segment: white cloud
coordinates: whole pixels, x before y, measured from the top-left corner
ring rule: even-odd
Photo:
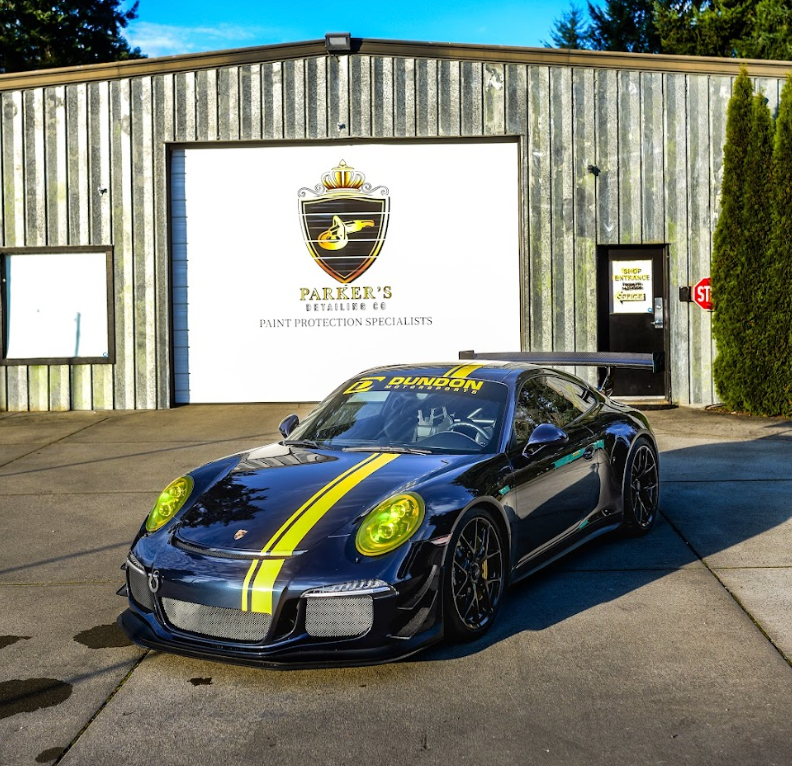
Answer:
[[[221,24],[216,27],[165,25],[148,22],[134,21],[129,24],[125,36],[131,47],[139,47],[143,53],[151,57],[156,57],[232,48],[236,48],[279,41],[280,35],[274,30],[263,27]]]

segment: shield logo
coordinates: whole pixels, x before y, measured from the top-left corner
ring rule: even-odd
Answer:
[[[238,540],[245,536],[247,534],[247,530],[241,529],[239,529],[234,535],[234,540]]]
[[[329,275],[343,284],[351,283],[360,276],[374,263],[382,248],[387,230],[389,215],[389,190],[383,186],[373,187],[365,181],[365,176],[341,160],[338,166],[322,175],[321,182],[312,190],[305,187],[299,190],[301,219],[304,241],[315,262]]]

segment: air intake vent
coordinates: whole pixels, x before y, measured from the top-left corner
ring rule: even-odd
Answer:
[[[371,629],[373,622],[373,600],[371,596],[334,596],[312,597],[306,597],[307,604],[306,613],[306,630],[312,637],[352,637],[362,635]]]
[[[127,568],[128,588],[132,598],[138,605],[149,611],[154,611],[153,597],[148,585],[148,579],[145,571],[134,564],[131,557],[129,558]]]
[[[204,605],[167,598],[162,598],[162,606],[169,622],[178,629],[195,634],[241,642],[260,643],[267,637],[272,615]]]

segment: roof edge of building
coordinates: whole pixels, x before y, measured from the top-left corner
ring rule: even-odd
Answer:
[[[352,38],[352,55],[364,55],[470,61],[486,63],[555,66],[607,69],[626,69],[640,71],[733,76],[744,64],[752,76],[783,77],[792,72],[792,62],[762,60],[560,49],[436,42],[423,42],[380,39]],[[220,51],[206,52],[23,72],[0,74],[0,92],[25,89],[193,71],[326,55],[325,40],[321,39]]]

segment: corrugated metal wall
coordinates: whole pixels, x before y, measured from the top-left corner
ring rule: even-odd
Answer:
[[[711,240],[717,218],[726,109],[733,79],[725,76],[355,55],[319,57],[0,93],[1,245],[9,247],[53,245],[113,245],[115,249],[116,365],[0,367],[0,410],[122,409],[168,407],[170,402],[167,142],[521,135],[525,294],[525,349],[596,350],[595,245],[670,242],[672,383],[675,402],[705,404],[713,401],[710,317],[695,306],[676,301],[676,289],[709,274]],[[780,80],[767,77],[756,82],[776,109]],[[486,168],[471,168],[471,190],[486,192]],[[598,178],[586,170],[590,164],[600,169]]]

